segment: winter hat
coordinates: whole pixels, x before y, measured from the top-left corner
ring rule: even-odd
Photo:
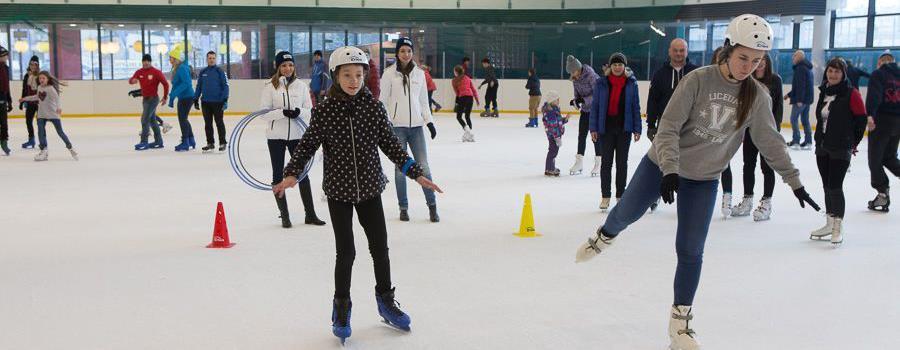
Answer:
[[[544,93],[544,98],[546,103],[549,103],[558,100],[560,97],[558,92],[554,90],[549,90]]]
[[[275,61],[275,66],[276,68],[280,67],[281,64],[285,62],[294,62],[294,60],[292,54],[286,51],[281,51],[276,54]]]
[[[4,57],[9,55],[9,51],[5,48],[6,47],[0,46],[0,57]]]
[[[402,46],[406,46],[410,47],[411,50],[414,51],[414,44],[412,40],[410,38],[406,37],[402,37],[397,40],[396,48],[397,52],[400,52],[399,51]]]
[[[29,63],[33,62],[38,63],[39,63],[39,57],[35,55],[33,55],[30,59]]]
[[[627,59],[625,55],[621,53],[617,52],[611,55],[609,59],[609,65],[615,64],[616,63],[620,63],[624,65],[627,65]]]
[[[566,66],[565,66],[567,74],[571,75],[575,72],[579,71],[582,67],[582,63],[572,55],[568,55],[566,59]]]
[[[891,51],[888,49],[889,50],[885,50],[881,55],[879,55],[878,59],[880,60],[882,58],[886,56],[894,57]]]
[[[169,53],[170,57],[180,61],[184,61],[184,54],[185,48],[183,44],[179,43],[174,46],[174,47]],[[188,50],[190,50],[190,46],[188,46]]]
[[[142,62],[152,62],[152,55],[148,54],[144,54],[142,57]]]

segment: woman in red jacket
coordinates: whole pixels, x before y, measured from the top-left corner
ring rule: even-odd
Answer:
[[[465,74],[465,70],[461,64],[454,67],[454,77],[452,81],[452,85],[456,94],[456,105],[454,109],[457,116],[457,120],[463,128],[464,132],[462,139],[463,142],[474,142],[474,134],[471,132],[472,124],[470,117],[473,105],[473,100],[479,104],[481,104],[475,87],[470,77]],[[465,120],[462,119],[465,115]]]
[[[437,88],[430,73],[431,67],[427,65],[422,65],[422,69],[423,69],[425,73],[426,83],[429,101],[429,105],[435,114],[437,112],[443,107],[433,99],[433,95]]]

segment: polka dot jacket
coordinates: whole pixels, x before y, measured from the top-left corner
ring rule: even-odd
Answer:
[[[422,170],[401,146],[398,139],[393,132],[392,127],[382,103],[375,99],[366,88],[353,97],[344,96],[330,97],[313,108],[310,126],[301,139],[284,171],[284,176],[297,176],[301,169],[301,165],[306,164],[314,155],[317,149],[322,145],[324,152],[324,175],[323,188],[326,195],[331,199],[353,203],[358,203],[380,195],[388,182],[381,165],[378,148],[398,167],[405,170],[408,177],[415,179],[424,174]]]

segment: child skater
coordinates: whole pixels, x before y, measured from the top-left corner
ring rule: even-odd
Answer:
[[[40,151],[39,154],[35,156],[34,161],[44,161],[48,160],[47,142],[46,133],[46,125],[48,121],[53,124],[59,136],[64,142],[72,157],[78,161],[78,155],[64,131],[62,127],[61,119],[60,92],[60,85],[66,85],[60,82],[47,71],[41,71],[38,75],[38,86],[36,94],[24,97],[19,100],[19,103],[28,102],[38,102],[37,120],[39,144]]]
[[[549,145],[548,151],[545,164],[545,176],[549,176],[558,177],[560,173],[559,169],[555,167],[555,161],[562,144],[562,137],[565,131],[564,125],[568,122],[569,118],[568,114],[564,117],[561,116],[559,104],[559,94],[554,89],[546,92],[546,101],[542,108],[543,120]]]

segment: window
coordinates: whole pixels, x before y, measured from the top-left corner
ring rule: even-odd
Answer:
[[[835,10],[836,17],[843,17],[864,16],[868,15],[869,0],[843,0],[845,7]]]
[[[779,49],[791,49],[793,46],[793,23],[790,21],[783,22],[779,21],[770,21],[775,35],[774,40],[774,46]]]
[[[231,25],[229,32],[229,47],[230,51],[229,72],[231,78],[238,79],[259,79],[263,77],[260,54],[260,31],[258,26],[254,25]],[[270,67],[272,62],[266,62]]]
[[[91,80],[100,79],[98,50],[99,46],[97,39],[97,25],[81,23],[57,24],[56,37],[58,50],[58,65],[56,75],[63,80]]]
[[[800,29],[799,48],[803,49],[812,47],[813,36],[813,32],[814,26],[812,17],[804,17],[803,21],[800,25]]]
[[[103,66],[103,71],[102,78],[106,80],[113,79],[127,79],[131,77],[135,71],[141,67],[141,60],[143,47],[142,34],[140,25],[110,24],[102,24],[100,29],[99,52],[102,56]]]
[[[850,18],[836,19],[834,23],[834,40],[833,47],[837,48],[856,47],[864,47],[866,43],[867,31],[867,17],[854,17]]]
[[[28,66],[31,57],[35,56],[39,59],[42,70],[52,71],[51,66],[51,47],[49,40],[48,26],[39,24],[22,23],[10,25],[11,37],[12,43],[9,47],[10,55],[10,63],[9,61],[11,79],[16,80],[21,80]]]
[[[706,47],[707,31],[705,25],[690,25],[688,29],[688,43],[689,51],[706,51]]]
[[[876,16],[875,19],[873,36],[874,34],[873,46],[877,47],[894,46],[900,46],[900,15],[894,15],[890,16]]]
[[[149,50],[145,50],[154,58],[154,66],[164,73],[169,73],[172,67],[169,60],[169,53],[178,45],[184,45],[184,39],[183,26],[175,24],[163,24],[165,25],[146,26],[146,43]]]
[[[226,40],[226,33],[224,25],[192,25],[188,27],[188,41],[191,49],[188,55],[188,62],[195,73],[199,74],[199,71],[207,67],[206,59],[207,53],[211,51],[216,53],[217,59],[217,65],[225,69],[224,64],[226,60],[227,47]]]
[[[876,0],[876,4],[875,9],[876,14],[900,14],[900,2],[893,0]]]
[[[309,78],[310,71],[309,67],[312,61],[312,53],[310,43],[310,35],[308,26],[275,26],[275,48],[271,51],[274,53],[281,51],[287,51],[293,53],[297,75],[303,78]]]
[[[714,23],[712,29],[712,45],[713,49],[720,47],[724,44],[725,37],[725,33],[727,29],[728,23]]]
[[[380,65],[380,45],[379,28],[359,28],[357,29],[352,29],[348,31],[348,45],[357,47],[366,52],[381,72],[384,69]],[[416,41],[417,45],[422,45],[417,39]]]

